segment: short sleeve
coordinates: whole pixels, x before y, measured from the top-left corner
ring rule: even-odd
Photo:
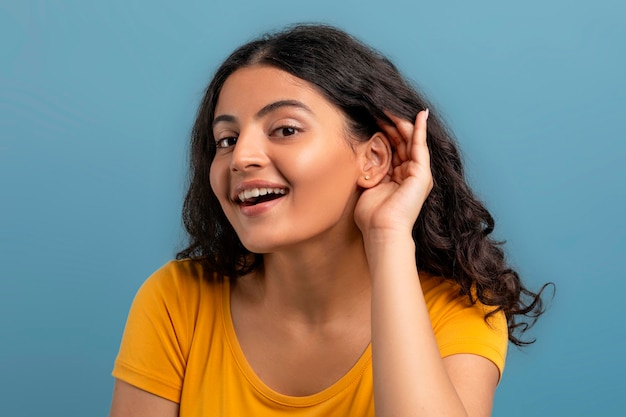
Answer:
[[[146,391],[175,402],[179,402],[184,375],[197,311],[194,307],[194,299],[197,303],[197,293],[193,287],[194,280],[181,276],[179,260],[164,266],[144,282],[135,297],[130,310],[120,348],[112,373],[114,377]]]
[[[481,356],[493,362],[499,370],[501,376],[504,369],[508,343],[508,327],[504,313],[498,312],[485,319],[486,314],[493,310],[478,302],[472,304],[466,296],[459,295],[458,287],[454,284],[437,278],[429,278],[423,285],[432,325],[441,356],[445,357],[456,354],[473,354]]]

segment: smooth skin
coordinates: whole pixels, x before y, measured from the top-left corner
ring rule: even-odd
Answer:
[[[237,280],[231,295],[231,311],[239,344],[254,371],[271,389],[286,395],[310,395],[332,385],[351,368],[371,340],[372,346],[376,416],[456,416],[489,417],[499,376],[498,368],[486,358],[469,354],[440,357],[416,269],[411,229],[433,185],[426,136],[428,111],[420,112],[414,122],[388,115],[396,126],[387,126],[363,143],[346,137],[345,117],[309,84],[273,67],[253,66],[235,71],[224,84],[216,110],[216,118],[223,116],[213,131],[221,147],[211,168],[211,184],[225,212],[243,242],[264,255],[264,267]],[[177,417],[178,405],[116,380],[110,417]],[[281,200],[250,216],[232,198],[234,190],[247,182],[268,181],[289,190]],[[270,106],[286,100],[305,104],[306,110],[292,106]]]

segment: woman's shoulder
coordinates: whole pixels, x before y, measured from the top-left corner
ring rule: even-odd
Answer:
[[[129,313],[123,338],[113,374],[117,378],[137,387],[176,402],[180,400],[180,391],[185,371],[194,340],[198,340],[198,333],[208,339],[219,315],[219,310],[222,282],[208,272],[201,262],[186,259],[167,262],[146,279],[136,294]]]
[[[137,298],[147,298],[153,301],[156,299],[163,300],[168,303],[175,303],[188,304],[199,299],[202,295],[213,294],[217,294],[221,288],[222,279],[207,269],[204,265],[201,260],[185,259],[180,260],[171,260],[159,268],[146,279],[137,293]]]
[[[463,302],[463,300],[468,298],[465,296],[461,295],[459,285],[453,281],[440,276],[434,275],[421,271],[420,270],[419,275],[422,288],[427,305],[430,304],[441,304],[448,305],[452,302]]]
[[[508,329],[506,317],[502,311],[495,312],[496,306],[488,306],[477,300],[471,301],[468,295],[461,293],[460,286],[454,281],[440,277],[420,273],[420,278],[432,326],[442,357],[463,353],[475,354],[486,358],[495,363],[501,374],[504,368],[508,342]]]
[[[487,306],[474,298],[472,301],[468,295],[462,293],[460,285],[452,280],[422,272],[420,272],[420,279],[425,299],[432,323],[435,327],[441,322],[454,317],[463,317],[469,320],[476,319],[484,322],[487,315],[490,315],[489,321],[491,325],[500,328],[504,325],[506,329],[506,321],[503,313],[489,314],[497,308],[494,306]]]

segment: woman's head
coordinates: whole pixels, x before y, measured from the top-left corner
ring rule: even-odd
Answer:
[[[233,72],[222,86],[212,124],[216,150],[210,169],[211,187],[230,223],[244,246],[254,253],[272,253],[283,250],[297,250],[312,243],[328,248],[328,241],[340,246],[360,239],[361,234],[354,221],[354,208],[364,186],[373,185],[389,171],[391,156],[387,139],[380,133],[374,134],[370,140],[357,142],[350,138],[346,128],[346,117],[311,84],[280,69],[256,63]]]
[[[466,182],[457,146],[431,105],[406,81],[387,58],[338,29],[321,25],[299,25],[252,41],[235,50],[217,70],[202,100],[192,132],[190,181],[183,212],[185,226],[190,237],[189,247],[178,253],[178,258],[190,257],[202,260],[208,268],[221,275],[235,277],[257,268],[262,263],[262,257],[247,250],[228,221],[210,184],[210,168],[216,154],[215,140],[212,126],[218,101],[225,82],[239,69],[255,66],[274,67],[310,84],[344,115],[349,137],[358,140],[367,140],[380,129],[381,124],[392,124],[385,112],[413,121],[419,111],[430,107],[427,139],[431,157],[431,168],[434,184],[413,228],[413,237],[416,243],[416,262],[419,269],[457,281],[463,293],[506,311],[511,330],[522,325],[515,320],[517,315],[531,315],[541,311],[540,299],[522,286],[516,273],[508,267],[499,244],[489,237],[494,225],[492,217],[480,201],[476,199]],[[525,294],[532,300],[528,305],[520,299]],[[511,334],[511,340],[516,343],[522,342]]]
[[[340,109],[345,117],[348,137],[357,140],[366,140],[379,130],[382,123],[391,123],[384,112],[389,112],[412,121],[418,112],[428,107],[425,101],[403,77],[388,59],[339,29],[322,25],[299,25],[280,32],[263,36],[240,47],[231,54],[218,69],[207,89],[198,112],[192,135],[190,188],[185,202],[185,224],[191,237],[191,246],[180,255],[220,259],[219,263],[211,266],[221,273],[232,276],[244,273],[258,265],[260,258],[249,253],[243,246],[227,221],[209,184],[209,169],[215,157],[215,142],[212,126],[219,97],[226,80],[239,69],[257,66],[268,66],[282,70],[310,84],[333,105]],[[429,121],[429,135],[451,143],[445,146],[452,150],[453,164],[460,166],[456,150],[444,128],[432,111]],[[435,175],[437,170],[439,153],[435,144],[433,162]]]

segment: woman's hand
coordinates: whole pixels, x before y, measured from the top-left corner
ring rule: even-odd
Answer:
[[[427,142],[427,126],[428,110],[418,112],[414,125],[410,122],[390,114],[388,116],[396,126],[384,126],[383,130],[389,139],[392,150],[392,160],[389,172],[379,183],[363,192],[357,203],[355,210],[355,220],[366,240],[371,238],[378,239],[390,235],[410,235],[413,226],[428,195],[432,188],[433,184],[430,166],[430,158]]]

